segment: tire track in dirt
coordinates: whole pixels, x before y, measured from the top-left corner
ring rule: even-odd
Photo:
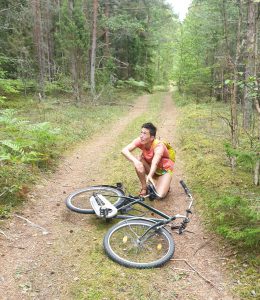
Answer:
[[[39,299],[67,299],[68,285],[77,279],[77,271],[81,260],[70,263],[71,257],[77,256],[77,251],[83,251],[71,243],[70,234],[77,230],[82,226],[85,230],[86,223],[82,221],[82,215],[76,214],[69,214],[64,204],[64,198],[73,190],[93,184],[103,184],[101,163],[108,150],[114,148],[114,141],[131,121],[146,112],[149,96],[145,95],[139,98],[134,106],[125,117],[122,117],[104,130],[103,137],[99,132],[90,140],[79,145],[62,160],[56,172],[49,177],[42,180],[29,195],[28,200],[17,214],[23,218],[13,216],[10,221],[5,222],[3,230],[9,239],[0,234],[0,298],[4,300]],[[87,240],[87,235],[79,242],[84,249],[83,241]]]
[[[176,244],[176,248],[173,260],[166,266],[169,273],[173,278],[177,276],[178,280],[171,284],[171,290],[175,290],[176,299],[181,300],[191,299],[204,300],[215,300],[224,299],[222,300],[236,299],[228,289],[231,285],[230,280],[223,271],[224,254],[217,250],[219,246],[208,234],[204,233],[196,208],[196,200],[192,209],[191,221],[188,225],[187,231],[182,235],[173,232],[173,236]],[[166,199],[160,201],[156,201],[155,206],[171,215],[178,213],[184,214],[189,202],[179,182],[182,178],[186,183],[183,171],[183,165],[179,141],[182,136],[177,136],[178,116],[178,112],[172,101],[170,93],[164,96],[164,104],[159,119],[161,121],[158,127],[158,135],[167,140],[172,144],[176,151],[176,161],[173,179],[171,186],[171,190]],[[187,263],[189,263],[204,279],[199,276]],[[168,296],[166,291],[164,297],[168,299]]]

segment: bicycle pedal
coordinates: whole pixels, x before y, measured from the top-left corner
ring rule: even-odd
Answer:
[[[101,218],[112,218],[116,215],[118,211],[116,207],[107,200],[103,195],[99,194],[94,194],[94,195],[90,197],[90,202],[97,216]]]

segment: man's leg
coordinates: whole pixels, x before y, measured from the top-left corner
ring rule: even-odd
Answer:
[[[143,166],[142,171],[140,172],[136,169],[135,168],[138,177],[140,181],[142,189],[141,192],[142,195],[145,195],[146,193],[147,188],[146,181],[146,174],[148,174],[150,169],[150,167],[148,163],[141,157],[143,156],[138,157],[138,159],[142,162]]]
[[[157,193],[162,197],[160,198],[164,198],[167,194],[169,190],[172,178],[172,174],[168,173],[162,175],[157,177],[156,188]]]

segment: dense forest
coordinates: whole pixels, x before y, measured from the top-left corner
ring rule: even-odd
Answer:
[[[213,209],[212,215],[219,211],[219,231],[224,237],[240,246],[255,250],[259,245],[260,128],[260,0],[193,0],[184,21],[180,21],[169,4],[162,0],[127,1],[123,0],[63,0],[0,0],[0,168],[0,217],[6,217],[18,199],[26,198],[27,184],[35,180],[31,174],[52,167],[62,148],[69,143],[85,138],[88,133],[101,126],[102,118],[112,121],[116,113],[112,104],[120,98],[128,98],[124,92],[151,93],[171,87],[180,106],[194,104],[197,109],[201,104],[211,106],[211,118],[221,120],[229,135],[221,147],[233,177],[240,178],[241,170],[250,178],[250,183],[232,197],[226,198]],[[86,121],[79,132],[72,118]],[[111,105],[111,115],[107,116],[101,105]],[[212,108],[216,103],[226,108],[220,112]],[[51,116],[51,110],[59,111],[60,116]],[[224,227],[227,214],[231,222]]]
[[[94,101],[114,87],[121,85],[140,86],[151,92],[155,85],[175,82],[180,92],[195,94],[197,101],[206,96],[230,104],[231,114],[226,120],[230,127],[231,139],[228,149],[233,168],[239,151],[239,134],[238,113],[241,108],[243,114],[242,131],[249,136],[250,145],[246,154],[254,163],[254,182],[259,185],[259,172],[260,168],[258,147],[260,126],[259,89],[259,1],[234,1],[194,0],[185,21],[181,24],[168,5],[161,0],[143,1],[44,1],[36,0],[34,1],[1,1],[1,40],[0,73],[1,102],[5,101],[6,94],[21,92],[25,94],[32,91],[37,93],[39,100],[44,99],[50,93],[59,92],[72,94],[73,101],[80,102],[90,96]]]
[[[50,91],[54,89],[73,93],[74,101],[82,101],[84,92],[89,92],[94,97],[109,85],[119,84],[120,80],[134,80],[142,82],[149,90],[155,82],[168,82],[172,76],[172,69],[174,52],[172,44],[176,41],[179,24],[171,9],[161,1],[54,1],[2,1],[1,22],[1,78],[19,79],[25,91],[36,88],[42,98]]]
[[[189,15],[180,31],[180,40],[178,54],[177,80],[179,89],[196,94],[197,99],[204,95],[209,96],[229,104],[231,113],[226,120],[230,128],[231,139],[228,151],[230,156],[232,167],[235,167],[235,159],[239,154],[239,136],[240,126],[238,120],[238,112],[242,111],[242,124],[243,132],[249,137],[250,145],[248,151],[244,151],[244,155],[250,156],[255,165],[255,184],[259,185],[259,175],[260,167],[259,163],[260,119],[259,94],[259,30],[259,22],[260,6],[259,1],[216,1],[193,1]]]

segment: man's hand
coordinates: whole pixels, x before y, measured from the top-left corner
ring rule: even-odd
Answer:
[[[154,180],[153,179],[151,175],[149,174],[148,174],[146,179],[146,183],[149,184],[149,182],[153,184],[155,186]]]

